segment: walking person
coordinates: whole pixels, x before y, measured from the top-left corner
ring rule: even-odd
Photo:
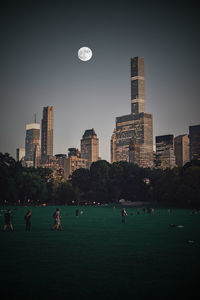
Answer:
[[[32,210],[28,210],[27,214],[26,212],[24,219],[25,217],[26,225],[25,230],[28,231],[30,231],[31,225],[31,218]]]
[[[3,228],[4,233],[5,232],[8,226],[10,227],[11,231],[15,231],[14,230],[12,223],[12,220],[11,211],[9,208],[6,214],[5,212],[4,219],[5,217],[5,224]]]
[[[62,230],[61,222],[60,209],[61,208],[57,208],[53,215],[54,221],[54,225],[53,223],[52,229],[55,230],[55,229],[58,230]]]
[[[122,208],[122,223],[125,224],[125,220],[127,215],[127,213],[125,209],[126,208]]]

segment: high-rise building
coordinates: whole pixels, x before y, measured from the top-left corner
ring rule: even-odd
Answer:
[[[49,157],[53,156],[53,135],[54,121],[54,117],[53,106],[48,106],[43,108],[42,128],[41,143],[41,152],[42,162],[44,165],[49,158]]]
[[[64,176],[67,180],[71,174],[76,170],[80,168],[86,168],[87,166],[87,160],[81,157],[81,154],[79,150],[75,148],[69,148],[68,151],[68,158],[67,156],[64,160]]]
[[[25,148],[17,148],[16,151],[16,160],[18,161],[22,161],[20,160],[24,159],[25,155]]]
[[[116,131],[115,129],[111,137],[111,163],[115,162],[116,160]]]
[[[156,136],[156,167],[163,169],[170,168],[174,168],[176,165],[175,161],[174,144],[174,136],[172,135],[163,135],[161,136]]]
[[[189,138],[188,134],[183,134],[185,135],[180,135],[176,137],[175,136],[174,143],[175,155],[176,161],[176,165],[180,167],[184,166],[186,163],[190,161],[189,143]]]
[[[190,146],[190,160],[196,160],[196,159],[200,160],[200,125],[195,125],[193,126],[189,126],[189,130]]]
[[[25,159],[27,166],[33,166],[34,164],[35,149],[39,147],[40,145],[40,124],[38,123],[31,123],[26,125],[26,129],[25,148]]]
[[[81,158],[86,159],[87,161],[87,167],[89,168],[93,162],[97,161],[99,158],[99,140],[93,128],[91,129],[85,130],[85,132],[82,137],[81,142]]]
[[[140,57],[131,58],[131,114],[126,115],[122,116],[116,118],[116,126],[113,133],[111,140],[111,162],[118,161],[123,161],[132,162],[142,167],[153,167],[153,139],[152,118],[152,114],[146,113],[145,110],[145,79],[144,62],[144,58]]]

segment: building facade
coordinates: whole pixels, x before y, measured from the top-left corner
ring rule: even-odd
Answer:
[[[35,147],[34,151],[34,155],[33,166],[36,168],[40,166],[41,164],[41,148],[39,144],[38,143]]]
[[[87,168],[90,168],[91,164],[99,159],[99,140],[93,128],[91,129],[85,130],[85,132],[82,137],[81,142],[81,158],[87,160]]]
[[[144,62],[144,58],[140,57],[135,57],[131,59],[131,114],[126,115],[122,116],[116,118],[116,126],[113,133],[111,140],[111,164],[115,161],[125,161],[134,163],[142,167],[153,167],[153,135],[152,118],[152,114],[146,113],[145,110],[146,97],[145,96],[145,79]]]
[[[200,125],[195,125],[193,126],[189,126],[189,130],[190,146],[190,160],[196,160],[196,159],[200,160]]]
[[[19,161],[20,161],[25,158],[25,148],[17,148],[16,151],[16,160]]]
[[[75,148],[69,148],[68,157],[65,158],[64,163],[64,178],[68,179],[71,174],[76,170],[82,168],[86,168],[87,166],[87,160],[81,157],[81,154],[79,150]]]
[[[172,135],[164,135],[160,136],[156,136],[156,165],[155,167],[163,169],[172,168],[174,168],[176,165],[175,161],[174,144],[174,136]]]
[[[41,141],[41,152],[42,164],[45,164],[49,157],[53,156],[53,137],[54,119],[54,113],[53,106],[48,106],[43,108],[42,128]]]
[[[36,148],[40,147],[40,124],[38,123],[31,123],[26,125],[26,129],[25,148],[25,157],[26,165],[29,166],[34,166],[34,160],[35,152]]]
[[[190,161],[190,153],[189,148],[190,150],[189,143],[189,135],[187,134],[183,135],[180,135],[176,137],[175,136],[174,143],[175,154],[176,164],[179,168],[180,167],[184,166],[186,163]]]

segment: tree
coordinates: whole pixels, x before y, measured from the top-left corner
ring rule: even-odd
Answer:
[[[69,182],[71,183],[75,193],[75,196],[78,206],[81,201],[85,201],[86,200],[86,196],[90,189],[91,185],[91,183],[90,170],[82,168],[75,170],[70,177]]]
[[[37,202],[42,202],[47,200],[47,192],[45,183],[43,182],[39,176],[34,173],[36,172],[30,172],[30,170],[25,170],[22,172],[21,181],[19,187],[19,196],[22,203],[26,203],[29,200],[31,200],[36,203]]]
[[[93,162],[90,168],[91,184],[91,189],[93,193],[93,197],[94,197],[93,201],[104,202],[110,202],[111,200],[109,197],[109,191],[110,173],[110,169],[111,165],[106,161],[104,160],[100,160],[96,162]]]
[[[15,203],[18,199],[18,195],[17,180],[20,175],[22,168],[22,167],[20,162],[16,162],[8,153],[2,154],[4,153],[0,153],[0,200],[3,204],[5,200],[11,203]]]
[[[60,204],[65,205],[68,203],[71,203],[75,198],[75,194],[71,184],[68,182],[62,182],[60,183],[59,183],[57,188],[56,191],[56,202]]]

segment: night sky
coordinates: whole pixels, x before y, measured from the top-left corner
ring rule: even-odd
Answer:
[[[110,140],[115,124],[115,118],[122,115],[129,114],[131,110],[130,97],[130,57],[141,56],[145,58],[146,88],[146,111],[153,114],[153,135],[172,134],[176,135],[188,133],[189,125],[195,125],[200,124],[200,80],[199,72],[200,68],[199,13],[198,6],[190,1],[188,5],[174,1],[171,5],[167,2],[162,2],[155,4],[143,2],[123,1],[119,4],[115,1],[49,1],[7,1],[1,6],[0,89],[0,99],[1,103],[0,116],[0,139],[1,143],[0,152],[8,152],[15,158],[16,148],[25,146],[25,124],[34,122],[34,114],[37,113],[37,121],[41,122],[43,106],[54,105],[54,154],[67,153],[68,147],[76,147],[80,149],[80,139],[86,129],[94,128],[99,138],[101,158],[110,161]],[[93,54],[91,61],[81,62],[77,57],[77,50],[83,46],[91,47]]]

